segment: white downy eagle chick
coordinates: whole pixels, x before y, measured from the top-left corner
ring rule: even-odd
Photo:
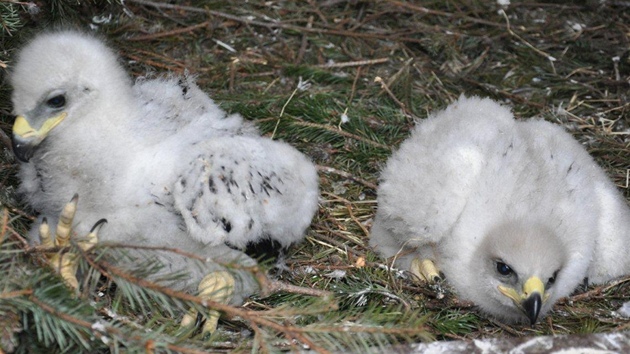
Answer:
[[[284,248],[301,240],[317,208],[318,178],[313,162],[286,143],[261,137],[254,126],[237,114],[227,115],[188,76],[138,80],[134,85],[113,51],[96,37],[75,31],[58,31],[39,34],[19,52],[11,73],[12,97],[16,119],[13,130],[15,154],[20,161],[20,191],[29,205],[41,215],[32,232],[33,238],[39,238],[38,225],[43,221],[52,227],[57,226],[60,213],[72,196],[77,193],[81,198],[71,227],[77,235],[86,235],[101,217],[109,222],[97,232],[99,241],[141,246],[175,248],[208,259],[202,266],[193,265],[193,260],[173,252],[155,252],[167,272],[186,272],[189,276],[169,285],[191,291],[198,283],[200,293],[214,291],[220,284],[230,288],[221,301],[237,304],[257,290],[257,282],[244,270],[232,269],[226,265],[252,266],[257,263],[243,252],[247,247],[266,242]]]
[[[439,280],[439,269],[461,298],[474,302],[484,313],[507,322],[528,322],[533,324],[550,310],[557,299],[571,294],[584,279],[596,285],[630,272],[630,210],[621,194],[583,147],[559,126],[539,119],[516,121],[509,109],[489,99],[462,97],[447,108],[417,123],[410,136],[391,157],[382,173],[378,193],[378,209],[371,232],[371,246],[384,257],[393,257],[396,265],[410,270],[424,280]]]

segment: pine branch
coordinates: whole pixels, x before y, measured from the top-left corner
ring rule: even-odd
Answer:
[[[307,127],[323,129],[337,134],[363,142],[367,144],[387,150],[391,150],[391,147],[368,139],[345,131],[335,127],[327,125],[324,125],[316,123],[293,120],[290,124]]]
[[[119,338],[124,338],[126,342],[141,342],[140,345],[146,348],[154,348],[156,344],[156,341],[151,339],[144,339],[139,336],[127,336],[120,329],[105,325],[99,322],[99,325],[77,318],[71,315],[57,310],[34,296],[30,296],[28,299],[41,308],[41,309],[50,314],[83,329],[106,344],[110,341],[105,335],[113,335]],[[205,353],[207,352],[175,345],[168,343],[160,343],[160,346],[164,345],[167,349],[182,353],[198,354]]]

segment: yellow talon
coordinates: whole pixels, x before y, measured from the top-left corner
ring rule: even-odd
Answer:
[[[78,196],[76,193],[69,203],[65,205],[60,215],[58,223],[55,232],[55,240],[52,239],[49,225],[46,218],[43,219],[39,229],[39,233],[41,241],[41,245],[45,248],[62,247],[66,247],[70,245],[70,239],[72,235],[72,223],[77,210]],[[48,262],[53,269],[59,274],[68,286],[74,290],[78,290],[78,281],[76,277],[79,257],[73,252],[69,251],[64,253],[58,252],[47,256]],[[94,226],[88,235],[83,239],[77,241],[78,246],[85,251],[86,251],[97,243],[98,239],[98,232],[100,228],[107,220],[101,218]]]
[[[411,265],[411,272],[415,275],[421,280],[431,283],[438,282],[441,278],[439,274],[439,271],[435,265],[434,262],[429,259],[425,259],[413,258]]]
[[[233,296],[234,292],[235,281],[232,275],[226,271],[219,271],[209,274],[203,278],[198,287],[199,292],[198,296],[212,301],[224,304],[229,303]],[[218,321],[220,316],[219,312],[215,310],[210,310],[207,318],[202,330],[202,333],[207,334],[214,333],[218,325]],[[196,311],[192,308],[183,318],[180,325],[182,327],[190,326],[194,324],[196,319]]]
[[[196,315],[196,311],[192,308],[191,308],[188,313],[185,314],[180,324],[180,327],[186,327],[191,326],[195,323]]]
[[[39,228],[39,232],[42,246],[45,248],[52,248],[54,247],[54,243],[50,235],[50,229],[46,218],[44,217],[41,224]]]
[[[58,272],[64,280],[68,286],[74,290],[78,290],[78,281],[76,277],[77,267],[78,269],[78,259],[76,255],[69,252],[61,256]]]
[[[69,245],[69,241],[72,228],[72,224],[77,207],[78,200],[78,196],[76,193],[68,204],[65,205],[60,215],[56,230],[55,243],[57,246],[62,247]]]
[[[101,219],[97,221],[90,231],[90,233],[84,238],[77,241],[78,246],[83,250],[86,251],[93,247],[93,246],[97,244],[98,240],[98,232],[103,224],[107,223],[107,219]]]

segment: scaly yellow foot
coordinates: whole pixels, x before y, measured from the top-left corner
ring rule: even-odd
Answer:
[[[199,292],[198,296],[206,299],[224,304],[229,303],[233,296],[235,281],[233,276],[228,271],[217,271],[204,277],[198,286]],[[217,310],[210,310],[207,318],[202,330],[202,334],[210,334],[215,332],[217,327],[220,314]],[[195,321],[197,312],[192,308],[183,318],[181,322],[182,327],[193,325]]]
[[[434,262],[429,259],[424,259],[414,258],[411,264],[410,271],[415,275],[421,280],[431,283],[437,282],[442,279],[439,274],[439,271],[435,265]]]
[[[75,194],[69,203],[65,205],[60,215],[58,223],[55,232],[55,236],[54,240],[52,239],[49,226],[45,217],[39,228],[39,234],[43,248],[53,248],[55,247],[64,248],[70,245],[70,241],[72,230],[72,223],[76,212],[79,195]],[[55,271],[60,274],[68,286],[74,290],[78,290],[78,282],[76,275],[78,264],[78,256],[72,252],[57,252],[52,254],[47,255],[48,262]],[[87,250],[97,243],[97,235],[101,225],[107,221],[101,218],[93,227],[88,235],[80,240],[76,244],[84,250]]]

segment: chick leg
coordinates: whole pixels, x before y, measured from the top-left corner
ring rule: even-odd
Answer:
[[[218,271],[209,274],[202,279],[198,287],[199,291],[199,297],[224,304],[229,303],[232,299],[234,294],[235,280],[233,276],[228,271]],[[220,314],[217,310],[210,310],[207,318],[202,330],[202,333],[207,334],[214,333],[217,327]],[[184,317],[181,322],[182,327],[193,325],[196,318],[196,311],[192,308]]]
[[[70,241],[72,230],[72,224],[76,212],[78,200],[78,195],[75,194],[69,203],[66,204],[60,214],[59,220],[56,228],[54,242],[51,236],[50,228],[45,217],[39,228],[39,234],[43,248],[51,248],[55,247],[64,248],[70,245]],[[78,282],[76,275],[78,264],[78,256],[72,252],[57,252],[47,256],[48,263],[64,280],[66,284],[74,290],[78,290]],[[87,250],[96,244],[98,239],[97,235],[101,225],[107,220],[101,218],[94,226],[88,235],[76,244],[84,250]]]
[[[441,278],[439,274],[439,271],[435,265],[434,262],[429,259],[424,259],[414,258],[411,264],[410,271],[420,279],[427,282],[432,283],[439,281]]]

